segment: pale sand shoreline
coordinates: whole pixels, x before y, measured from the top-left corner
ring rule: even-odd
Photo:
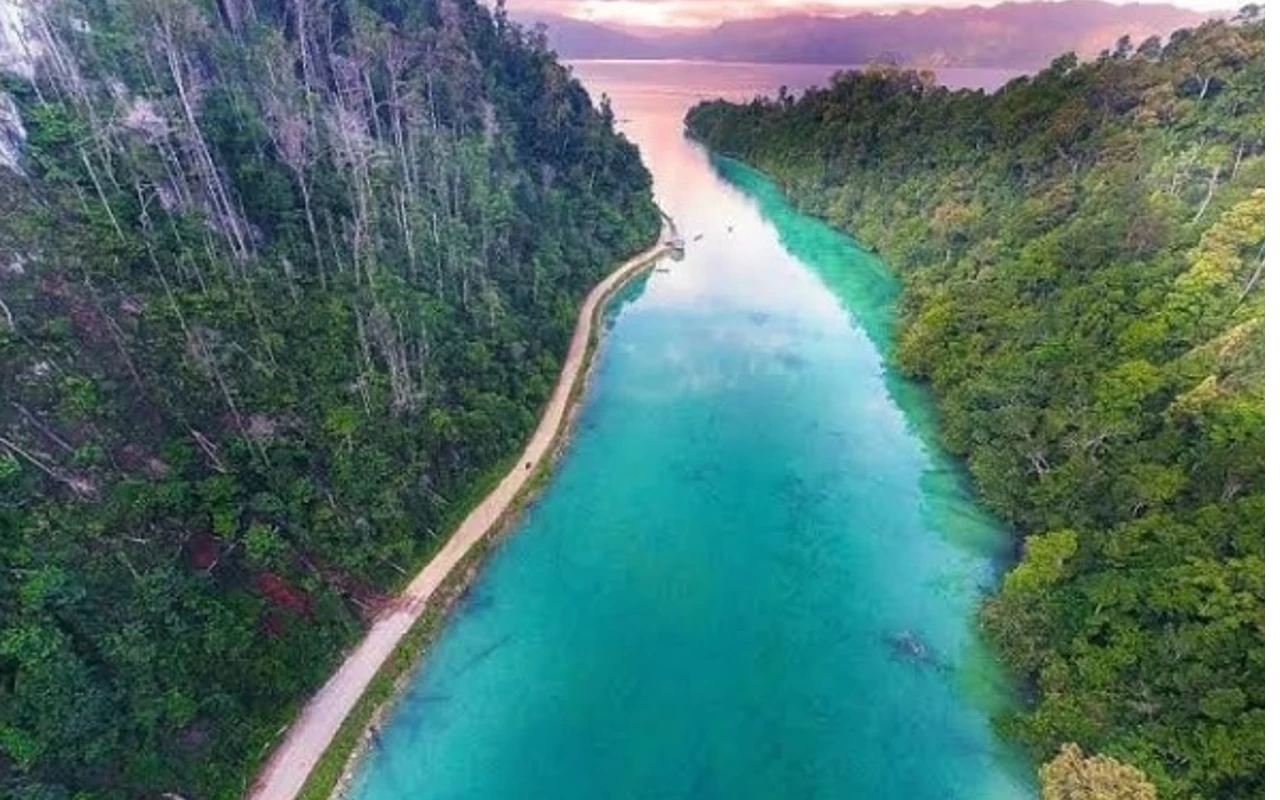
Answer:
[[[441,549],[405,589],[398,601],[377,618],[359,644],[350,652],[336,672],[308,702],[267,761],[246,796],[247,800],[293,800],[305,785],[310,774],[388,657],[419,618],[451,572],[499,523],[537,470],[533,469],[554,451],[572,407],[575,387],[588,364],[603,304],[620,288],[668,252],[667,240],[674,228],[666,220],[657,244],[622,264],[594,286],[581,307],[560,377],[535,431],[517,461],[498,485],[470,512]]]

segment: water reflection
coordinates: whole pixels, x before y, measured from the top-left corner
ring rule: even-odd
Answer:
[[[974,636],[970,619],[1000,533],[983,519],[916,429],[921,426],[885,367],[877,324],[868,313],[887,304],[876,284],[864,299],[849,300],[838,276],[873,274],[847,268],[858,250],[847,239],[774,206],[766,194],[714,168],[706,153],[685,140],[679,122],[691,94],[674,88],[603,82],[656,176],[656,192],[690,243],[686,259],[627,288],[608,309],[610,331],[589,389],[579,431],[546,493],[485,569],[470,601],[451,622],[361,769],[353,794],[360,800],[397,800],[404,797],[709,798],[1027,798],[1026,768],[991,735],[989,715],[1008,695]],[[939,669],[901,658],[892,637],[905,630],[920,638]],[[974,530],[963,547],[946,537],[966,525]]]

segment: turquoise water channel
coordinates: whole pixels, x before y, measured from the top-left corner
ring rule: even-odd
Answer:
[[[655,191],[689,242],[688,256],[631,285],[608,309],[606,337],[574,441],[545,493],[488,564],[361,763],[351,794],[356,800],[586,798],[1030,798],[1028,766],[993,735],[991,719],[1008,700],[1008,688],[974,632],[975,608],[1006,559],[1010,536],[977,508],[955,466],[935,447],[926,396],[886,364],[897,286],[883,265],[849,239],[793,211],[769,181],[741,165],[715,160],[681,135],[684,107],[717,87],[685,78],[664,84],[602,65],[581,70],[593,92],[608,91],[625,132],[640,145],[655,176]]]

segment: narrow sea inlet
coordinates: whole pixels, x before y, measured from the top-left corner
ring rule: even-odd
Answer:
[[[622,128],[642,149],[660,202],[677,220],[689,252],[627,288],[608,310],[607,334],[574,441],[548,489],[488,564],[360,766],[351,795],[359,800],[566,798],[1030,798],[1030,769],[995,737],[991,721],[1011,693],[975,634],[974,615],[982,594],[998,577],[1010,536],[978,509],[954,463],[937,451],[925,394],[895,375],[887,360],[897,286],[883,264],[851,240],[793,211],[767,179],[738,164],[715,160],[681,134],[684,109],[703,95],[771,92],[778,81],[762,67],[756,85],[717,86],[727,73],[628,69],[624,64],[585,64],[577,71],[595,94],[609,94]]]

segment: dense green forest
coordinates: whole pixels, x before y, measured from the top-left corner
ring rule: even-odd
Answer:
[[[930,74],[883,67],[838,74],[828,88],[742,104],[703,103],[686,118],[691,132],[714,150],[746,161],[776,178],[798,204],[877,248],[904,279],[896,359],[937,393],[945,444],[966,459],[982,497],[1021,533],[1021,559],[983,611],[984,627],[1027,688],[1028,704],[1001,724],[1046,762],[1066,741],[1140,767],[1166,798],[1261,798],[1264,784],[1263,607],[1264,28],[1253,8],[1236,18],[1135,45],[1126,38],[1090,63],[1066,54],[1037,76],[1017,79],[994,94],[937,88]],[[1049,771],[1055,776],[1079,758],[1071,751]]]
[[[429,556],[476,488],[515,455],[554,385],[582,297],[618,260],[650,245],[661,223],[639,155],[536,35],[469,0],[54,0],[10,4],[15,27],[0,31],[0,515],[0,795],[18,798],[235,797],[305,696],[322,682],[374,611]]]

